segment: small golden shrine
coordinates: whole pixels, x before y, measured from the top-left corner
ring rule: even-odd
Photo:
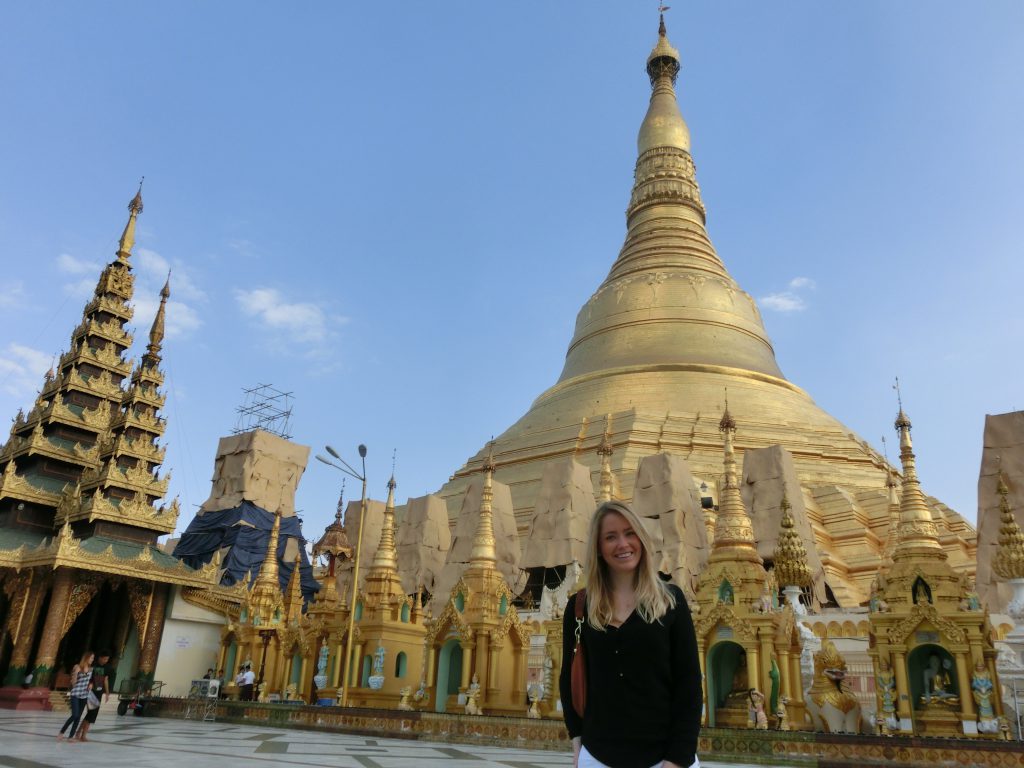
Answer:
[[[483,490],[469,563],[451,591],[448,600],[430,627],[427,636],[427,661],[426,682],[435,711],[453,711],[460,705],[469,714],[525,715],[526,692],[525,687],[527,658],[530,646],[530,633],[521,622],[508,584],[498,569],[492,515],[492,487],[495,465],[489,456],[483,464]]]
[[[356,606],[356,625],[359,630],[358,640],[353,640],[354,660],[358,662],[359,678],[350,682],[349,702],[357,706],[396,708],[401,699],[403,690],[410,687],[421,679],[424,641],[427,631],[424,625],[422,607],[417,600],[404,593],[398,567],[394,494],[396,484],[393,475],[388,483],[388,491],[381,537],[359,601]]]
[[[719,427],[724,439],[724,479],[708,565],[697,582],[696,597],[698,608],[694,620],[705,683],[705,725],[723,727],[757,727],[757,713],[752,690],[761,694],[766,717],[773,716],[782,704],[791,727],[801,729],[805,715],[800,668],[801,642],[793,605],[778,606],[774,574],[767,573],[756,548],[752,524],[740,495],[733,443],[737,426],[726,405]],[[784,566],[791,571],[800,569],[794,562]],[[789,549],[790,558],[800,553]]]
[[[1003,715],[990,622],[969,578],[953,568],[949,563],[919,483],[911,437],[911,422],[901,408],[894,424],[899,436],[903,478],[896,538],[889,566],[878,571],[871,601],[870,632],[880,727],[883,732],[956,737],[1001,736],[999,719]]]

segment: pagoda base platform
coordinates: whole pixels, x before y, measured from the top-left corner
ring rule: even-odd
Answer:
[[[0,689],[0,709],[7,709],[29,711],[49,711],[53,708],[50,701],[51,689],[43,687],[37,687],[5,686]]]
[[[895,765],[910,768],[936,768],[940,766],[977,766],[985,768],[1009,765],[1007,744],[998,741],[939,738],[838,735],[800,731],[758,731],[750,729],[705,728],[701,732],[697,754],[704,760],[776,766],[806,766],[816,768],[860,768]],[[216,719],[221,722],[340,732],[382,738],[392,738],[563,751],[572,751],[568,736],[562,721],[507,717],[473,716],[416,711],[306,706],[219,701]],[[186,699],[155,699],[147,704],[147,716],[183,718],[186,707]]]

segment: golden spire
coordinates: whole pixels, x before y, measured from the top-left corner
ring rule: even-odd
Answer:
[[[606,426],[602,442],[596,452],[601,456],[600,485],[599,502],[613,501],[613,477],[611,469],[611,458],[613,451],[611,440],[611,413],[606,415]]]
[[[881,567],[886,568],[892,564],[895,551],[898,541],[900,518],[900,499],[895,471],[888,466],[886,484],[889,503],[889,526],[881,560]]]
[[[392,474],[387,484],[388,492],[380,541],[371,568],[376,569],[397,569],[397,553],[395,539],[395,527],[394,494],[397,484]]]
[[[784,485],[780,507],[782,511],[781,528],[773,558],[775,571],[779,584],[783,587],[795,586],[801,588],[810,586],[812,582],[812,575],[807,562],[807,552],[802,539],[795,529],[795,522],[790,512],[791,508]]]
[[[129,257],[135,241],[135,234],[136,220],[137,216],[143,212],[143,202],[141,194],[142,181],[140,181],[139,188],[135,196],[128,205],[129,218],[119,242],[119,247],[117,253],[118,260],[127,263]]]
[[[283,599],[280,588],[278,560],[277,555],[279,540],[281,519],[280,514],[274,514],[274,521],[270,534],[266,553],[258,574],[249,596],[249,603],[251,607],[250,618],[258,617],[261,623],[269,623],[274,617],[275,609],[282,605]]]
[[[674,86],[680,67],[679,52],[669,43],[663,15],[660,19],[658,40],[647,61],[647,71],[651,81],[652,93],[649,107],[638,136],[638,150],[640,154],[657,147],[671,147],[690,152],[690,137],[688,128],[678,107]]]
[[[916,471],[916,462],[911,439],[911,422],[901,407],[894,425],[900,437],[900,457],[903,469],[903,482],[898,533],[898,541],[893,554],[893,560],[897,562],[921,557],[946,560],[946,555],[939,543],[937,529],[924,497]]]
[[[168,273],[168,277],[163,287],[160,292],[160,302],[158,310],[153,321],[149,336],[150,342],[147,348],[147,356],[155,361],[159,361],[159,357],[165,332],[165,315],[166,303],[170,295],[170,289],[169,285],[170,273]]]
[[[758,555],[751,521],[741,498],[733,446],[737,425],[728,408],[727,397],[725,407],[719,426],[724,438],[724,458],[725,480],[720,496],[720,504],[715,523],[714,541],[709,562],[745,560],[762,564],[762,558]]]
[[[289,621],[300,619],[303,603],[303,598],[301,590],[301,552],[297,552],[292,572],[290,576],[285,598],[285,603]]]
[[[470,555],[470,566],[476,566],[493,567],[497,561],[493,524],[492,502],[493,498],[492,481],[495,468],[493,457],[493,440],[488,447],[488,452],[481,469],[485,474],[478,523]]]
[[[1000,471],[997,490],[1000,496],[1000,503],[1001,523],[998,541],[998,547],[992,567],[994,572],[1001,578],[1006,580],[1017,579],[1024,579],[1024,534],[1016,520],[1008,501],[1008,488]]]

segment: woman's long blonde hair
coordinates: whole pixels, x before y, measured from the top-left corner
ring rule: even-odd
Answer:
[[[659,620],[676,605],[676,598],[659,576],[651,554],[654,550],[653,543],[643,523],[631,509],[621,502],[610,501],[600,504],[591,521],[584,567],[587,602],[588,621],[593,628],[603,632],[614,618],[614,608],[608,567],[600,553],[600,532],[603,519],[610,514],[617,514],[623,517],[636,533],[641,545],[640,561],[635,572],[634,587],[637,604],[636,610],[645,622],[652,623]]]

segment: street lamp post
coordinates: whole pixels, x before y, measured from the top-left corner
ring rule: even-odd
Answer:
[[[316,455],[316,459],[362,482],[362,492],[360,506],[360,524],[354,550],[354,564],[346,641],[342,683],[341,706],[348,707],[348,691],[353,651],[353,642],[355,609],[358,590],[361,544],[365,523],[367,487],[365,461],[367,450],[365,445],[361,444],[357,448],[362,461],[362,473],[356,472],[330,445],[324,446],[328,453],[337,460],[339,464],[321,455]]]

